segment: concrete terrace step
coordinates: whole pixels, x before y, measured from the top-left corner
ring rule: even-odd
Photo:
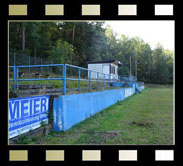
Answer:
[[[52,85],[19,85],[18,88],[19,86],[19,90],[33,89],[52,89],[55,87]],[[13,90],[13,85],[12,88]]]
[[[43,93],[47,93],[58,92],[62,92],[63,89],[61,88],[59,89],[33,89],[23,90],[19,90],[19,94],[27,94],[38,93],[42,94]]]

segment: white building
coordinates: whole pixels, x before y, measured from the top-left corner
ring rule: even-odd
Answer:
[[[118,79],[118,66],[122,64],[119,61],[115,60],[105,60],[103,61],[98,61],[88,62],[88,69],[93,71],[97,71],[96,72],[91,72],[91,79],[97,79],[97,73],[98,71],[98,78],[100,79],[104,79],[104,76],[106,80],[107,79]],[[89,77],[89,72],[88,75]],[[103,72],[104,74],[102,74]],[[103,75],[105,74],[105,76]]]

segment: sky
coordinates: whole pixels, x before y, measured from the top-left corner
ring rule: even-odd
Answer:
[[[129,37],[132,37],[137,36],[144,40],[146,42],[150,44],[152,49],[154,49],[156,46],[158,42],[166,49],[168,49],[174,51],[174,38],[175,40],[174,33],[174,21],[105,21],[104,27],[106,27],[108,24],[113,30],[113,31],[117,33],[119,38],[122,34],[123,34]]]

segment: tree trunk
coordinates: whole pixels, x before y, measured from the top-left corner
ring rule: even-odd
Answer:
[[[25,27],[23,23],[22,25],[22,51],[26,50],[25,49]]]
[[[73,30],[73,36],[72,40],[74,43],[75,33],[75,29],[76,25],[74,21]]]
[[[132,75],[131,64],[131,54],[130,57],[130,77]]]

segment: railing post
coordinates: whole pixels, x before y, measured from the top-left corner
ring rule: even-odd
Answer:
[[[16,66],[14,66],[14,71],[13,78],[14,76],[13,80],[14,79],[13,89],[15,92],[16,88]]]
[[[14,66],[16,66],[16,53],[14,53]]]
[[[19,90],[19,81],[18,83],[19,77],[19,72],[18,74],[19,71],[18,66],[16,71],[17,73],[16,72],[17,77],[16,84],[16,89]]]
[[[103,81],[103,87],[105,90],[105,75],[104,73],[103,79],[104,83]]]
[[[110,73],[109,76],[108,87],[110,87]]]
[[[63,93],[65,96],[66,92],[66,64],[63,64]]]
[[[97,71],[97,89],[99,89],[99,73]]]
[[[91,90],[91,71],[89,71],[89,90]]]
[[[81,69],[79,69],[78,78],[78,90],[80,93],[80,77]]]

